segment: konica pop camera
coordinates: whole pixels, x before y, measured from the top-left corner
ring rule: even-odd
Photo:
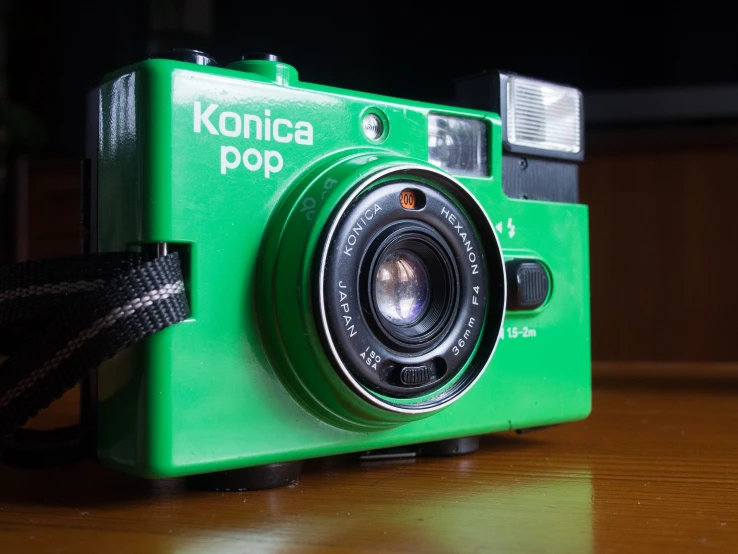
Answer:
[[[483,74],[458,82],[455,107],[415,102],[300,82],[296,69],[272,55],[251,56],[222,67],[200,52],[179,50],[165,53],[109,74],[89,96],[88,173],[88,234],[90,251],[153,250],[179,253],[192,317],[146,339],[103,365],[89,383],[89,422],[95,428],[97,457],[107,466],[144,477],[227,476],[250,467],[238,489],[287,483],[304,459],[346,453],[381,453],[412,445],[418,453],[464,453],[475,449],[473,437],[492,432],[529,429],[586,418],[591,408],[587,208],[577,201],[577,165],[583,158],[581,92],[513,74]]]

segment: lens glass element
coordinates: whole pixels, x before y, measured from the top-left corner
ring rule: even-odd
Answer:
[[[425,265],[418,256],[408,251],[393,251],[378,265],[374,284],[377,307],[381,315],[391,323],[400,326],[406,326],[414,324],[424,313],[429,302],[430,294],[430,281]]]

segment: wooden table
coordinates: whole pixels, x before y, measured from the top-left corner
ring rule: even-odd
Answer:
[[[245,493],[188,492],[181,480],[151,482],[132,479],[87,462],[52,470],[21,470],[0,466],[0,552],[146,553],[285,552],[577,552],[738,552],[738,365],[597,365],[595,373],[594,412],[589,420],[523,436],[508,434],[486,437],[480,452],[463,458],[361,463],[342,457],[310,462],[299,484],[283,489]]]

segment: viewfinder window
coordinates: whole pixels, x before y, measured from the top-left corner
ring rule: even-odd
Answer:
[[[429,148],[428,158],[430,162],[453,175],[464,176],[485,176],[489,174],[487,157],[488,145],[487,126],[484,120],[478,119],[431,114],[428,118]]]

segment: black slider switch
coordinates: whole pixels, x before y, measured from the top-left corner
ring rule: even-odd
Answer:
[[[508,288],[507,301],[507,311],[532,310],[542,305],[546,298],[550,287],[548,274],[544,267],[538,262],[533,260],[517,259],[506,262],[506,272]]]
[[[410,366],[408,367],[404,367],[401,372],[400,377],[402,384],[408,386],[421,386],[435,379],[434,373],[430,367],[426,366]]]

